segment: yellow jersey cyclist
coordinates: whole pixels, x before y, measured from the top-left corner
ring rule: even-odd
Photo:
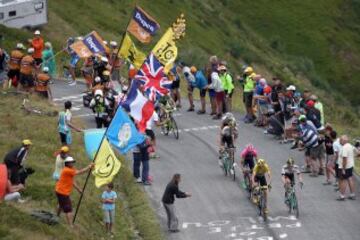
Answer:
[[[270,189],[271,185],[267,182],[271,183],[271,170],[270,168],[264,159],[259,159],[256,164],[253,170],[252,179],[252,181],[254,189],[259,189],[259,184],[261,188],[262,187],[268,186]],[[268,192],[268,189],[266,189],[265,194],[265,206],[267,206]],[[267,207],[265,208],[265,212],[267,212]],[[259,192],[255,190],[254,192]]]
[[[295,164],[295,161],[291,158],[289,158],[286,163],[287,164],[283,165],[281,172],[282,177],[282,181],[284,185],[285,191],[285,204],[287,200],[287,195],[291,187],[295,185],[295,173],[298,177],[301,188],[303,184],[303,182],[302,175],[299,166]]]

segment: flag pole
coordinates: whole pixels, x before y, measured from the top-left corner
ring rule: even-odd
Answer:
[[[117,50],[115,58],[113,62],[112,63],[110,72],[113,72],[113,69],[116,62],[118,60],[118,56],[124,41],[126,34],[127,34],[127,30],[131,21],[135,11],[136,5],[135,6],[133,10],[130,18],[127,23],[126,28],[122,35],[121,42],[120,40],[119,46]]]
[[[79,211],[80,206],[83,198],[84,192],[86,188],[90,175],[92,170],[90,169],[88,173],[83,187],[75,212],[73,219],[73,224],[75,223],[77,215]],[[131,17],[126,26],[126,29],[122,35],[122,39],[118,49],[117,52],[114,62],[112,64],[111,68],[111,72],[112,72],[114,65],[114,64],[118,58],[118,55],[120,51],[121,46],[123,43],[125,36],[126,32],[127,34],[127,30],[133,15],[135,8],[132,13]],[[106,136],[108,129],[108,127],[107,127],[101,140],[100,144],[92,161],[93,163],[97,157],[102,144]],[[115,111],[116,113],[118,109],[120,105],[120,104],[119,104],[116,109]],[[113,119],[112,118],[109,124],[110,127],[110,125]]]

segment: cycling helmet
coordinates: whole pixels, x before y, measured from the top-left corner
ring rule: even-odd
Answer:
[[[293,164],[294,166],[294,160],[291,158],[290,158],[287,160],[287,164],[292,166]]]
[[[245,148],[246,152],[256,152],[255,148],[251,143],[247,145],[246,146]]]
[[[49,72],[49,68],[48,67],[44,67],[43,70],[44,73],[48,73]]]
[[[98,89],[99,90],[96,90],[94,94],[95,96],[99,96],[103,97],[103,93],[102,90]]]
[[[24,45],[21,43],[17,43],[16,48],[21,50],[24,49]]]
[[[266,164],[266,161],[264,159],[260,159],[257,161],[258,165],[262,166]]]

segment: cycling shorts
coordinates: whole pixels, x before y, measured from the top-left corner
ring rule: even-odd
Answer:
[[[244,162],[243,166],[245,167],[248,166],[251,171],[252,171],[255,165],[254,159],[253,158],[249,159],[251,158],[246,158],[245,157]]]
[[[255,175],[255,179],[254,177],[255,182],[259,183],[261,187],[262,186],[267,186],[267,181],[265,175]]]
[[[221,145],[223,146],[227,145],[225,146],[229,148],[234,148],[233,140],[231,136],[222,136],[221,141]]]
[[[290,181],[292,186],[293,185],[295,184],[295,178],[294,173],[286,173],[282,175],[286,177],[284,178],[288,178]]]

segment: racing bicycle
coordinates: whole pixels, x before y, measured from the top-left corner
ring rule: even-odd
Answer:
[[[164,108],[161,108],[159,116],[160,116],[161,128],[163,134],[167,136],[168,134],[172,132],[175,138],[178,139],[179,139],[179,131],[177,125],[177,124],[173,116],[173,112],[176,110],[173,108],[168,108],[162,107]]]
[[[269,187],[267,186],[259,186],[253,189],[253,198],[255,198],[254,204],[255,203],[257,207],[259,212],[259,216],[262,216],[263,219],[266,223],[268,214],[267,210],[267,206],[266,200],[265,193]]]
[[[222,168],[226,177],[228,175],[233,178],[234,182],[236,178],[235,172],[235,168],[234,157],[235,148],[225,148],[225,149],[220,151],[220,156],[222,164]]]
[[[287,196],[285,200],[285,204],[287,205],[289,213],[290,214],[293,212],[298,219],[299,215],[299,206],[298,201],[296,195],[295,189],[295,185],[293,184],[291,184],[287,190]],[[301,185],[300,185],[302,189],[302,185],[300,182]]]
[[[251,170],[249,167],[250,166],[246,166],[245,168],[244,166],[243,175],[243,182],[245,190],[248,192],[248,198],[251,199],[252,195],[252,189]]]

